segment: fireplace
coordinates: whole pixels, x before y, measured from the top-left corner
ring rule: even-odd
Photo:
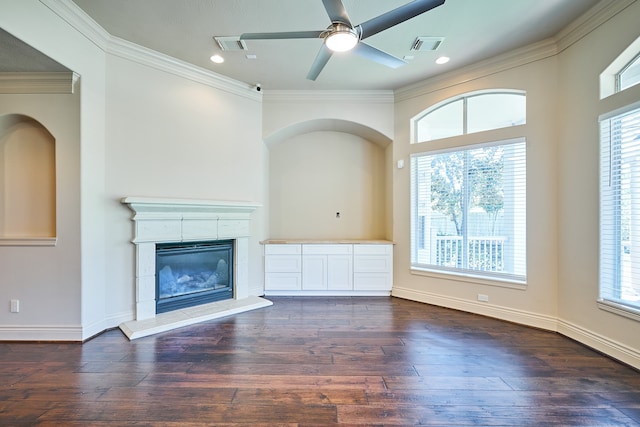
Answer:
[[[221,300],[233,298],[233,260],[234,240],[219,240],[214,241],[183,243],[165,243],[156,245],[156,314]]]
[[[131,241],[135,246],[135,304],[133,316],[135,320],[124,322],[119,327],[131,339],[218,317],[271,305],[271,301],[249,294],[249,266],[251,213],[261,205],[249,202],[159,198],[137,197],[125,197],[120,201],[133,211],[133,237]],[[202,295],[221,293],[212,298],[226,297],[230,298],[208,303],[204,302],[192,307],[178,308],[163,313],[157,311],[157,294],[158,279],[164,266],[157,268],[157,250],[191,247],[187,251],[198,250],[203,246],[212,247],[214,252],[221,250],[219,244],[226,245],[232,242],[227,259],[211,261],[206,269],[218,271],[219,263],[221,271],[224,263],[228,265],[229,290],[219,290],[223,288],[206,289]],[[192,273],[184,272],[169,281],[186,281]],[[192,287],[208,287],[192,283]]]

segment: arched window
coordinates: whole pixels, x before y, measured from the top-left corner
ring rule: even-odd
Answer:
[[[497,129],[526,123],[526,94],[520,91],[496,91],[466,94],[446,100],[426,110],[412,121],[415,142],[423,142],[441,138],[450,137],[446,148],[414,152],[411,157],[411,236],[411,269],[481,277],[524,284],[526,280],[526,142],[524,137],[497,141],[489,139],[473,145],[455,140],[456,136],[493,129]]]
[[[616,76],[616,88],[617,92],[622,91],[630,87],[640,83],[640,55],[638,55],[621,70]]]
[[[488,91],[475,92],[448,99],[431,107],[412,119],[412,143],[417,143],[489,130],[519,125],[526,123],[526,94],[522,91],[503,90],[487,92]]]
[[[600,75],[600,100],[617,93],[625,90],[640,83],[640,36],[635,41],[628,46],[616,59],[612,61]]]

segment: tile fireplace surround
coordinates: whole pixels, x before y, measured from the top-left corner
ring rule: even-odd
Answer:
[[[268,306],[273,303],[263,298],[248,295],[248,243],[250,232],[251,213],[261,205],[244,202],[132,197],[127,197],[120,200],[133,211],[134,233],[132,242],[136,247],[136,316],[135,320],[121,324],[120,328],[129,339],[133,339],[232,314]],[[231,239],[235,240],[234,267],[234,298],[173,311],[156,315],[155,275],[156,243],[209,241]]]

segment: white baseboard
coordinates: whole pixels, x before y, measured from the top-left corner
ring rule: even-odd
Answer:
[[[318,296],[337,297],[358,296],[362,297],[367,296],[391,296],[391,291],[349,291],[327,290],[288,290],[284,291],[280,290],[265,290],[265,296],[298,296],[302,297],[307,296]]]
[[[487,316],[520,324],[556,332],[583,344],[612,358],[618,360],[640,370],[640,351],[619,343],[564,320],[551,316],[539,314],[467,300],[459,299],[437,294],[398,287],[393,287],[392,296],[439,306]]]
[[[77,342],[82,341],[82,332],[83,328],[79,325],[62,325],[58,326],[44,325],[13,325],[9,326],[0,326],[0,341],[70,341]]]
[[[640,351],[617,342],[609,338],[595,333],[565,320],[558,319],[558,332],[589,347],[635,368],[640,370]]]
[[[392,296],[459,310],[495,318],[542,329],[553,331],[557,331],[557,319],[551,316],[528,312],[490,304],[482,302],[478,302],[455,298],[447,296],[398,287],[393,287]]]
[[[82,341],[86,340],[100,334],[105,331],[111,329],[117,328],[120,324],[124,322],[129,321],[135,318],[135,314],[133,310],[114,314],[105,319],[102,319],[99,321],[84,327],[83,328]]]

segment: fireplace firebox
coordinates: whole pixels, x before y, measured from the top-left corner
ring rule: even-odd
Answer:
[[[186,243],[164,243],[156,245],[156,313],[162,313],[192,306],[233,298],[233,256],[234,240],[218,240],[213,241]]]

